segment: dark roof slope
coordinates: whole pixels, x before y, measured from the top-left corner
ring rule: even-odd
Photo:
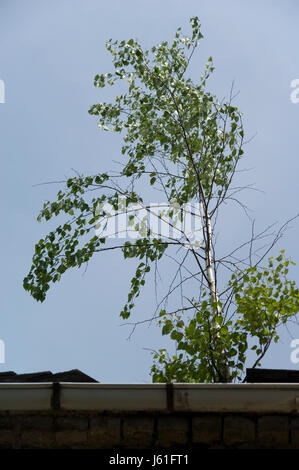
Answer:
[[[21,383],[28,382],[26,383],[43,382],[92,382],[96,383],[98,381],[89,376],[77,369],[72,370],[63,372],[55,373],[54,374],[50,371],[32,373],[18,374],[12,371],[4,372],[0,373],[0,383]]]
[[[246,368],[246,375],[245,382],[250,383],[299,383],[299,370],[275,369],[264,369]]]

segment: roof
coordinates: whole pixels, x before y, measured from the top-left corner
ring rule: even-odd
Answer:
[[[0,372],[0,383],[24,383],[47,382],[82,382],[86,383],[90,382],[97,383],[98,381],[77,369],[55,373],[48,371],[29,373],[18,374],[12,371],[4,372]]]
[[[250,383],[299,383],[299,370],[275,369],[264,369],[246,368],[246,375],[245,382]]]

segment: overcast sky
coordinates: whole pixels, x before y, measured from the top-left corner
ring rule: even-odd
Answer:
[[[34,186],[39,183],[60,180],[74,175],[72,168],[86,175],[117,168],[112,160],[121,160],[119,136],[102,133],[97,127],[96,119],[88,114],[89,106],[101,100],[101,91],[93,87],[94,74],[112,71],[111,60],[104,43],[110,38],[121,39],[137,38],[146,48],[163,40],[171,40],[177,27],[182,26],[184,31],[189,31],[189,18],[196,15],[200,18],[204,38],[192,64],[192,78],[196,82],[208,57],[212,55],[216,69],[209,88],[221,98],[228,94],[232,81],[239,92],[235,102],[243,113],[247,139],[254,137],[247,146],[244,167],[252,169],[242,176],[244,183],[254,183],[263,193],[250,191],[244,199],[261,229],[273,222],[283,222],[298,213],[298,139],[299,105],[291,102],[291,81],[299,77],[298,44],[299,34],[298,25],[299,3],[295,0],[183,0],[128,0],[124,1],[80,0],[0,0],[0,79],[5,83],[5,103],[0,103],[1,207],[1,261],[0,338],[5,344],[5,363],[0,365],[0,371],[12,370],[19,372],[50,370],[54,372],[77,368],[103,382],[150,382],[151,353],[146,348],[157,348],[166,344],[157,328],[139,327],[129,341],[129,331],[118,315],[126,298],[135,263],[125,261],[116,253],[100,255],[91,261],[86,272],[76,269],[68,273],[52,288],[43,304],[37,303],[23,290],[22,281],[29,269],[35,243],[54,226],[46,223],[38,224],[36,218],[44,200],[55,198],[59,185]],[[283,333],[281,342],[271,348],[262,366],[277,368],[298,368],[290,360],[290,337],[299,338],[299,327],[291,326],[289,334]],[[299,263],[298,248],[299,222],[293,224],[273,254],[283,247],[298,264],[292,271],[293,278],[299,284]],[[227,213],[223,229],[229,228],[240,240],[247,236],[241,212]],[[147,288],[134,313],[135,320],[152,304],[153,292]]]

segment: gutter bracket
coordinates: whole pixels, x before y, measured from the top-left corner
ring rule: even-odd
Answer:
[[[52,392],[51,405],[52,409],[57,410],[61,409],[60,408],[60,389],[61,391],[60,383],[58,382],[53,382],[52,387]]]
[[[169,411],[173,411],[174,409],[174,390],[173,383],[166,383],[166,391],[167,409]]]

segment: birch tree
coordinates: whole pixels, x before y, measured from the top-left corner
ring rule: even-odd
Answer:
[[[132,321],[132,333],[140,323],[157,320],[163,335],[169,335],[175,344],[175,354],[171,354],[164,348],[154,352],[151,373],[154,381],[219,382],[242,380],[249,351],[256,356],[252,365],[257,368],[272,342],[279,339],[279,326],[295,319],[299,308],[299,292],[294,282],[287,278],[290,261],[282,250],[273,257],[268,255],[287,227],[288,221],[275,232],[270,226],[256,234],[253,222],[248,238],[228,253],[217,253],[215,241],[217,218],[224,205],[235,203],[247,210],[238,197],[240,189],[232,186],[238,164],[244,157],[244,132],[241,113],[235,105],[232,92],[227,100],[220,100],[208,90],[208,80],[214,69],[212,58],[208,58],[206,65],[196,84],[187,74],[190,62],[203,37],[198,17],[190,19],[191,32],[189,36],[183,35],[179,27],[172,43],[164,41],[146,51],[136,40],[120,41],[109,40],[105,46],[112,56],[113,72],[95,75],[94,84],[99,89],[117,84],[124,92],[118,95],[113,103],[99,102],[89,109],[90,115],[95,116],[102,131],[119,133],[124,137],[121,151],[123,163],[120,171],[103,172],[91,176],[77,175],[68,179],[54,202],[45,202],[38,217],[39,222],[63,214],[66,220],[36,244],[30,271],[24,280],[24,288],[38,301],[44,301],[51,284],[58,282],[68,269],[86,264],[91,258],[104,251],[118,250],[124,258],[136,258],[137,266],[126,301],[120,312],[122,319],[128,320],[150,272],[155,276],[162,260],[172,262],[168,269],[169,288],[157,303],[157,308],[147,319]],[[165,207],[158,213],[150,202],[149,187],[164,197]],[[135,234],[133,239],[123,241],[121,217],[125,217],[130,230]],[[184,223],[188,213],[200,227],[190,232]],[[106,230],[113,218],[118,218],[113,241]],[[153,215],[158,219],[154,229],[148,222]],[[167,308],[171,302],[178,302],[174,308]],[[170,230],[165,234],[165,223]],[[265,238],[269,242],[262,248]]]

